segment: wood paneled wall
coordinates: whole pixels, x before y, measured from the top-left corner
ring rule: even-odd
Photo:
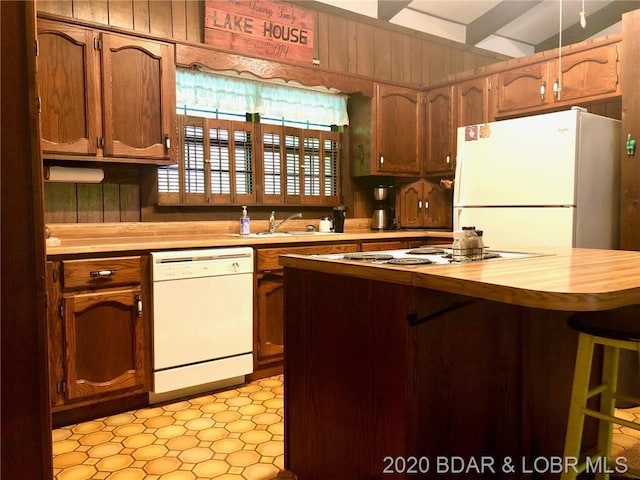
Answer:
[[[335,72],[361,75],[375,80],[406,84],[416,87],[423,87],[445,80],[448,75],[498,62],[508,57],[412,30],[308,0],[291,2],[316,13],[316,23],[314,45],[314,56],[319,62],[319,68]],[[72,19],[100,24],[182,42],[203,43],[204,0],[44,0],[37,3],[38,11],[53,14]]]

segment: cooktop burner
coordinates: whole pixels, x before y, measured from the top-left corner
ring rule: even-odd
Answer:
[[[373,253],[363,252],[356,252],[344,254],[343,259],[353,260],[376,261],[383,261],[391,260],[395,257],[390,254]]]
[[[412,265],[429,264],[434,263],[430,260],[425,258],[393,258],[385,263],[399,265]]]
[[[444,254],[445,250],[441,248],[430,247],[424,246],[426,247],[421,247],[413,249],[406,251],[406,254],[421,255],[429,255]]]

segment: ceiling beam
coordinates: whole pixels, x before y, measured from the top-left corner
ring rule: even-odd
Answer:
[[[562,45],[568,45],[580,42],[587,39],[621,20],[622,14],[640,8],[640,1],[615,0],[608,5],[590,15],[586,15],[586,29],[581,27],[579,21],[572,25],[562,31]],[[535,47],[536,52],[557,48],[559,45],[559,34],[557,34],[539,43]]]
[[[497,31],[501,28],[520,16],[524,14],[538,4],[543,0],[537,0],[517,1],[510,0],[503,1],[466,26],[466,44],[473,46]]]
[[[411,3],[411,0],[406,1],[404,0],[378,0],[378,19],[387,21],[391,20],[394,16]]]

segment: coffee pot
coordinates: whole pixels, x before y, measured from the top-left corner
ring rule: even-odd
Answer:
[[[371,230],[383,230],[390,229],[393,224],[393,217],[394,215],[392,206],[390,204],[390,191],[391,187],[381,186],[373,188],[373,196],[376,203],[374,207],[371,219]]]

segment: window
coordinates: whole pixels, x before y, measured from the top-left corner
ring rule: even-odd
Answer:
[[[158,203],[166,205],[231,204],[289,204],[334,205],[339,203],[339,168],[341,133],[332,130],[331,124],[341,125],[347,123],[346,96],[211,74],[191,70],[177,69],[177,109],[179,113],[179,140],[180,152],[178,165],[158,167]],[[260,112],[250,116],[255,122],[239,121],[240,117],[249,117],[245,112]]]
[[[159,167],[158,172],[159,204],[179,204],[190,205],[205,204],[249,204],[256,203],[253,135],[254,127],[252,123],[184,116],[178,116],[180,152],[178,165]],[[169,191],[166,187],[170,185],[173,190]]]
[[[340,132],[311,130],[269,125],[261,125],[262,139],[263,189],[262,202],[268,204],[282,204],[335,205],[340,204],[339,183]]]

